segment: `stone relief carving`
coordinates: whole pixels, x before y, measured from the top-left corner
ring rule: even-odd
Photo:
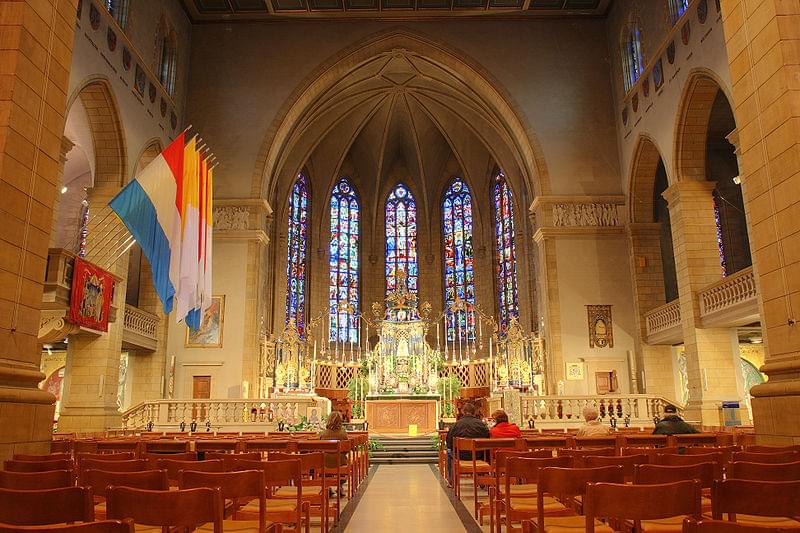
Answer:
[[[215,229],[222,230],[247,230],[249,227],[249,219],[250,213],[248,208],[237,206],[223,206],[214,208],[213,219]]]
[[[589,227],[593,226],[600,227],[610,227],[619,225],[619,220],[618,205],[609,203],[575,204],[558,203],[552,205],[553,215],[553,227]]]

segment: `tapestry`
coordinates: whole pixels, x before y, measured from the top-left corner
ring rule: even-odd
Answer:
[[[108,332],[109,313],[114,287],[114,278],[110,273],[76,256],[74,263],[71,295],[68,321],[77,325],[104,332]]]
[[[592,348],[596,347],[600,348],[609,347],[613,347],[613,334],[611,312],[611,305],[587,305],[589,336],[589,347]]]

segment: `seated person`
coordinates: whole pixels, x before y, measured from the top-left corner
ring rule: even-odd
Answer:
[[[481,419],[476,416],[476,406],[472,403],[466,403],[462,409],[462,416],[449,430],[446,436],[448,479],[452,479],[452,455],[454,438],[490,438],[490,433],[488,427]],[[471,459],[471,454],[462,452],[460,459],[465,460]]]
[[[506,412],[502,409],[498,409],[491,415],[495,423],[490,430],[490,434],[492,438],[520,438],[522,435],[520,428],[514,423],[510,423]]]
[[[328,418],[325,429],[319,433],[319,440],[327,440],[348,441],[348,436],[343,427],[343,415],[338,411],[332,411]],[[338,458],[335,454],[325,453],[325,469],[335,469],[348,465],[348,453],[343,451]],[[340,495],[344,497],[344,491],[341,486],[344,482],[343,478],[340,482]],[[335,490],[332,486],[329,490],[330,495],[335,497]]]
[[[599,414],[597,408],[593,406],[588,405],[583,408],[582,412],[585,422],[578,430],[575,437],[583,437],[606,436],[611,434],[611,428],[601,423],[598,418]]]
[[[665,416],[656,425],[652,434],[662,434],[666,435],[699,433],[698,430],[686,422],[679,416],[677,414],[677,407],[671,404],[667,404],[664,409]]]

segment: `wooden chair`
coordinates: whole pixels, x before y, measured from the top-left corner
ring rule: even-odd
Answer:
[[[43,472],[16,472],[0,471],[0,488],[16,490],[41,490],[54,488],[69,487],[73,485],[74,480],[72,471],[68,470],[55,470]]]
[[[789,452],[769,453],[739,452],[733,453],[731,460],[735,462],[766,463],[772,464],[787,463],[791,463],[800,461],[800,452],[794,451],[787,451]]]
[[[131,453],[135,455],[139,454],[141,441],[137,439],[133,440],[129,439],[115,439],[111,440],[103,440],[97,441],[97,453]]]
[[[584,463],[587,468],[592,468],[617,465],[623,467],[626,482],[632,482],[634,475],[634,470],[637,465],[645,464],[649,464],[649,457],[643,453],[638,455],[614,456],[588,456],[584,457]]]
[[[223,463],[223,471],[231,471],[235,470],[233,466],[237,460],[243,460],[260,461],[263,455],[259,452],[236,453],[206,452],[206,460],[221,460]]]
[[[686,518],[683,524],[683,533],[791,533],[797,533],[798,529],[763,526],[744,525],[726,521],[710,520],[706,519],[699,521],[690,518]]]
[[[618,439],[616,435],[609,435],[606,436],[570,437],[571,447],[578,449],[591,448],[615,448],[615,454],[618,447]]]
[[[800,462],[774,464],[762,463],[732,462],[728,472],[728,479],[738,479],[758,481],[800,481]]]
[[[438,454],[438,466],[440,475],[443,479],[447,479],[447,457],[446,438],[448,430],[439,429],[437,432]]]
[[[72,451],[76,456],[81,453],[97,453],[97,441],[93,439],[79,439],[72,442]]]
[[[200,453],[205,453],[205,459],[208,459],[208,452],[214,452],[219,453],[221,452],[234,453],[238,451],[240,446],[240,441],[233,439],[214,439],[212,440],[199,440],[195,441],[195,452]]]
[[[305,533],[310,531],[310,504],[302,501],[302,466],[300,458],[292,460],[263,462],[241,461],[237,465],[245,468],[248,462],[263,472],[267,498],[266,502],[267,510],[267,518],[275,522],[295,525],[289,530],[299,533],[305,523]],[[294,493],[293,497],[289,498],[286,490],[281,498],[273,497],[279,490],[286,487],[290,487]],[[254,512],[253,506],[245,506],[243,512]]]
[[[488,492],[488,505],[485,504],[480,506],[478,519],[481,526],[483,523],[484,515],[487,510],[490,516],[490,531],[494,531],[495,510],[497,502],[505,498],[505,484],[507,469],[507,461],[509,457],[516,457],[532,459],[536,458],[541,459],[553,459],[551,450],[533,450],[529,451],[521,450],[510,450],[498,448],[492,451],[492,463],[494,471],[493,482],[489,487]],[[535,485],[528,485],[526,490],[523,485],[514,484],[511,489],[520,494],[526,492],[531,497],[535,496],[536,489]],[[571,466],[571,459],[568,464],[564,464],[560,466]]]
[[[169,480],[173,485],[177,486],[180,471],[187,470],[205,472],[224,472],[224,465],[222,460],[191,461],[186,461],[167,459],[157,459],[157,465],[158,469],[167,471],[167,476]]]
[[[656,464],[670,466],[687,466],[710,462],[715,464],[715,479],[722,479],[723,475],[723,458],[721,453],[710,453],[712,454],[694,455],[690,456],[682,455],[664,455],[656,457]]]
[[[620,435],[620,448],[645,447],[661,447],[658,449],[666,449],[669,440],[667,435],[659,435],[650,433],[646,434],[636,434],[627,433]]]
[[[230,513],[223,523],[223,528],[230,531],[256,531],[263,533],[274,524],[268,524],[263,471],[259,470],[247,470],[232,472],[215,472],[181,471],[179,477],[179,488],[183,490],[188,489],[206,487],[219,488],[224,501],[230,501]],[[258,517],[256,521],[242,520],[239,509],[253,500],[258,500]],[[204,531],[203,526],[197,531]]]
[[[494,507],[494,515],[489,529],[493,532],[493,524],[497,523],[497,532],[501,530],[504,512],[507,531],[511,531],[512,523],[534,517],[538,507],[537,495],[539,475],[543,468],[554,467],[568,468],[573,460],[568,457],[530,458],[515,456],[509,456],[506,460],[505,472],[502,497],[498,499]],[[547,514],[563,514],[568,510],[565,506],[553,498],[548,496],[544,502]]]
[[[139,459],[115,461],[106,461],[94,459],[83,459],[79,464],[78,474],[79,486],[81,483],[82,473],[89,469],[100,470],[111,472],[138,472],[148,469],[149,464],[148,461]]]
[[[661,455],[669,454],[676,455],[680,454],[679,448],[675,447],[663,447],[659,448],[645,447],[622,447],[620,450],[620,455],[634,455],[643,454],[648,456],[650,464],[655,464],[655,457]]]
[[[107,502],[107,517],[114,519],[130,518],[138,525],[157,526],[164,528],[185,528],[191,530],[208,523],[212,523],[214,533],[223,533],[223,505],[220,488],[201,488],[170,491],[158,491],[112,486],[106,490]]]
[[[62,524],[74,522],[92,522],[94,518],[94,511],[91,490],[83,487],[65,487],[41,490],[20,490],[0,489],[0,523],[15,525],[39,525]]]
[[[18,461],[41,461],[64,460],[71,460],[71,454],[67,453],[49,453],[51,454],[39,455],[17,454],[13,454],[13,460]]]
[[[586,491],[585,504],[585,532],[594,533],[598,518],[613,519],[630,527],[640,533],[682,531],[682,522],[687,516],[699,519],[701,515],[701,505],[700,482],[696,480],[687,480],[667,484],[645,485],[635,485],[600,483],[589,483]]]
[[[800,481],[785,481],[779,482],[730,479],[716,482],[713,489],[713,518],[719,520],[726,514],[729,521],[752,525],[800,528],[800,523],[797,519],[800,514]]]
[[[276,451],[288,453],[292,453],[297,451],[296,445],[296,441],[291,441],[287,439],[280,440],[274,439],[256,439],[245,441],[244,446],[244,451],[248,453],[255,452],[266,453],[272,451]]]
[[[54,439],[51,443],[50,450],[51,453],[71,453],[73,443],[72,439],[65,438],[57,439],[54,434]]]
[[[158,439],[160,440],[144,441],[143,446],[143,450],[146,455],[157,453],[166,454],[181,454],[190,452],[190,442],[186,440],[180,440]]]
[[[196,452],[182,452],[180,453],[173,453],[169,454],[163,453],[148,453],[144,454],[143,459],[146,459],[150,463],[150,468],[154,469],[157,468],[158,462],[161,459],[166,459],[182,461],[196,461],[198,460]]]
[[[562,435],[553,435],[553,434],[531,437],[523,436],[522,441],[522,448],[529,450],[536,450],[543,449],[556,450],[566,448],[568,444],[567,439],[567,435],[562,432]]]
[[[132,472],[118,472],[98,470],[85,470],[82,476],[82,484],[92,489],[95,514],[101,518],[105,518],[107,510],[105,503],[107,496],[106,491],[109,486],[119,486],[139,489],[163,491],[170,489],[166,471],[162,470],[148,470]]]
[[[546,531],[547,527],[562,528],[582,528],[585,523],[585,518],[576,514],[569,509],[569,505],[577,497],[584,497],[586,490],[587,484],[600,482],[620,484],[624,483],[624,472],[622,467],[617,466],[594,468],[560,468],[550,467],[540,470],[537,486],[537,501],[536,516],[531,525],[540,533]],[[567,507],[567,511],[558,516],[547,516],[547,510],[545,506],[545,498],[547,494],[559,496]],[[601,523],[594,523],[595,529],[607,533],[612,533],[612,529]]]
[[[100,453],[87,452],[83,453],[75,453],[75,459],[78,466],[85,460],[116,461],[128,461],[138,459],[137,455],[131,452],[108,453],[102,454]]]
[[[43,472],[57,470],[72,470],[72,460],[66,460],[34,461],[24,461],[6,460],[4,463],[4,469],[8,471],[17,472]]]
[[[715,433],[695,433],[693,434],[677,434],[668,436],[672,446],[684,447],[699,446],[714,446],[726,445],[732,442],[732,436]]]
[[[701,488],[712,488],[715,481],[720,480],[716,476],[717,472],[714,463],[708,462],[691,465],[677,466],[642,464],[635,467],[633,480],[634,484],[658,484],[673,483],[678,481],[697,480],[701,483]]]
[[[28,526],[15,526],[4,524],[0,524],[0,533],[27,533],[40,532],[63,533],[135,533],[135,528],[132,520],[127,519],[125,520],[106,520],[80,524],[64,525]]]
[[[328,466],[325,470],[325,475],[336,479],[334,486],[340,487],[342,481],[346,481],[348,485],[348,498],[352,498],[354,487],[354,472],[352,462],[341,466],[340,461],[342,455],[349,454],[352,444],[348,441],[339,441],[331,440],[327,441],[313,440],[304,440],[295,442],[296,450],[301,453],[320,452],[326,454],[326,461],[339,462],[338,468]],[[339,516],[341,507],[341,498],[340,491],[337,490],[337,517]],[[330,455],[336,457],[336,461],[329,460]]]
[[[745,451],[753,453],[779,453],[795,451],[796,452],[800,452],[800,445],[775,446],[755,445],[750,445],[745,447]]]
[[[605,448],[593,448],[571,449],[566,448],[558,450],[558,455],[570,457],[573,459],[573,466],[582,468],[586,466],[584,460],[587,456],[616,456],[616,448],[611,448],[607,447]]]
[[[495,478],[495,473],[493,465],[489,463],[486,459],[492,455],[493,450],[500,449],[516,449],[516,439],[510,438],[481,438],[477,439],[462,439],[460,442],[460,451],[469,452],[471,456],[471,462],[465,466],[459,456],[459,475],[464,470],[472,478],[473,486],[474,515],[477,520],[479,514],[479,504],[478,491],[481,486],[487,486],[493,483]],[[481,453],[485,460],[480,462],[489,466],[486,470],[483,466],[479,467],[477,457]]]

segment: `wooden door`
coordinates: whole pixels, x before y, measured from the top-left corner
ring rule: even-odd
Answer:
[[[211,395],[211,376],[193,376],[192,397],[194,399],[210,399]],[[192,418],[197,420],[199,415],[199,419],[205,419],[205,406],[201,404],[198,412],[197,406],[193,406],[192,414]]]

